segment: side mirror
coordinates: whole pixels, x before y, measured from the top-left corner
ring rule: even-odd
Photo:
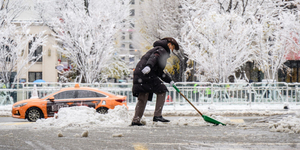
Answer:
[[[50,97],[49,100],[52,102],[54,102],[54,97]]]

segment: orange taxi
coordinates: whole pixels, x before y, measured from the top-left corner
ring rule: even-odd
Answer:
[[[23,119],[27,119],[32,122],[34,122],[38,119],[43,118],[53,117],[55,113],[57,113],[60,108],[64,107],[81,106],[85,106],[95,108],[97,112],[104,114],[107,113],[108,109],[114,109],[115,106],[120,105],[125,105],[127,108],[126,96],[120,96],[98,90],[98,89],[86,87],[80,87],[77,83],[74,87],[64,88],[54,93],[48,95],[42,98],[22,100],[13,104],[12,109],[12,117],[17,118]]]

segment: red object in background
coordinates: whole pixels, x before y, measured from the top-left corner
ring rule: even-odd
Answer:
[[[291,48],[291,52],[288,53],[286,57],[287,60],[300,60],[300,51],[295,53],[295,52],[292,51],[298,51],[297,48],[298,47],[300,47],[299,39],[300,37],[298,33],[293,34],[292,32],[291,35],[291,36],[293,40],[297,46],[294,45],[289,48]]]
[[[166,101],[167,102],[173,102],[173,101],[170,95],[168,95]]]
[[[60,23],[64,23],[64,19],[60,18],[58,19],[62,22]]]
[[[287,54],[286,59],[289,60],[300,60],[300,52],[296,53],[295,52],[291,52]]]

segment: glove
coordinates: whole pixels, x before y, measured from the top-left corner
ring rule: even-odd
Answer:
[[[147,66],[143,69],[142,70],[143,75],[144,74],[148,74],[151,70],[152,69],[148,66]]]
[[[175,83],[174,81],[171,81],[170,84],[172,87],[176,84]]]

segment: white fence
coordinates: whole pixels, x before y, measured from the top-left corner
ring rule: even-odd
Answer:
[[[235,104],[268,103],[272,104],[288,102],[289,103],[300,104],[300,83],[285,83],[281,82],[275,83],[264,83],[258,82],[249,84],[247,83],[222,83],[218,84],[193,82],[178,82],[176,85],[181,92],[194,104]],[[8,105],[18,101],[30,98],[33,90],[34,84],[36,85],[39,97],[47,95],[66,87],[73,87],[75,83],[21,83],[19,84],[14,84],[5,89],[4,88],[0,89],[0,105]],[[136,104],[137,98],[132,96],[131,87],[132,89],[132,83],[102,83],[100,84],[80,84],[80,86],[91,87],[110,92],[119,95],[123,95],[127,96],[127,104]],[[166,102],[167,105],[183,105],[187,104],[184,98],[179,95],[173,87],[170,87],[168,83],[166,85],[170,91],[167,93]],[[148,104],[150,105],[154,104],[156,98],[154,94],[153,101]]]

